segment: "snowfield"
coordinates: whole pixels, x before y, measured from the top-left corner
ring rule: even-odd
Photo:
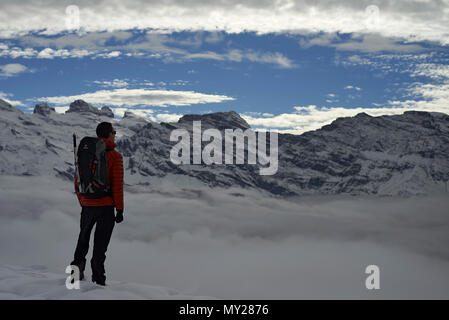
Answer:
[[[153,299],[202,298],[206,297],[240,299],[359,298],[363,299],[394,298],[449,298],[449,215],[447,211],[449,200],[446,194],[410,198],[388,197],[300,197],[287,200],[241,189],[213,189],[190,185],[190,189],[178,179],[171,184],[169,178],[156,190],[140,190],[135,187],[127,187],[125,198],[125,222],[116,225],[107,255],[106,266],[109,288],[100,288],[90,282],[90,266],[86,271],[87,281],[81,281],[81,290],[66,290],[65,285],[65,267],[71,260],[78,232],[80,208],[73,193],[71,183],[51,176],[32,177],[0,176],[0,298],[89,299],[124,299],[147,298]],[[380,267],[380,290],[369,291],[365,287],[365,267],[372,264]]]
[[[209,297],[198,297],[186,296],[175,290],[161,287],[115,281],[109,281],[107,288],[85,281],[80,282],[80,288],[69,290],[65,287],[66,279],[60,274],[52,273],[47,271],[45,266],[37,266],[23,267],[4,265],[0,265],[0,299],[54,299],[105,299],[109,300],[114,299],[161,299],[165,300],[174,299],[213,299]]]

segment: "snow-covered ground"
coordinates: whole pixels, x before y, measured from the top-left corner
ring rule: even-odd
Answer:
[[[449,298],[449,198],[445,195],[406,198],[386,197],[306,197],[287,199],[273,198],[261,193],[236,189],[210,189],[192,186],[188,190],[166,178],[157,191],[146,192],[129,186],[125,195],[125,221],[115,227],[107,255],[106,265],[108,288],[100,288],[90,282],[90,267],[86,272],[87,281],[82,281],[80,291],[65,289],[65,268],[72,258],[78,232],[80,208],[72,191],[72,183],[53,177],[28,177],[0,176],[0,298],[73,298],[100,299],[157,298],[168,299],[208,297],[242,299],[359,298]],[[369,291],[365,287],[365,267],[374,264],[380,267],[380,290]]]
[[[192,296],[185,295],[174,289],[135,283],[129,283],[117,281],[109,281],[107,286],[103,287],[87,281],[81,281],[78,289],[67,290],[65,283],[67,278],[59,273],[48,272],[46,267],[37,265],[25,267],[6,265],[0,265],[0,299],[104,299],[161,299],[165,300],[174,299],[214,299],[210,297]]]

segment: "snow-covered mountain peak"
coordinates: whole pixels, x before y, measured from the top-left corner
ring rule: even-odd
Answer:
[[[359,113],[354,117],[359,118],[371,118],[373,117],[368,114],[364,112],[360,112],[362,113]]]
[[[68,110],[67,109],[66,113],[92,113],[98,115],[106,116],[111,118],[115,117],[111,109],[107,107],[102,107],[101,110],[84,101],[85,100],[78,99],[71,103]]]
[[[35,114],[39,114],[43,116],[47,116],[53,112],[55,112],[55,109],[51,107],[46,103],[39,103],[41,104],[36,104],[33,113]]]
[[[107,106],[103,106],[100,111],[101,114],[111,118],[114,118],[114,114],[112,110],[108,107]]]
[[[178,124],[186,124],[191,126],[193,121],[201,121],[202,128],[215,128],[219,130],[230,129],[240,129],[245,130],[251,127],[239,114],[234,111],[230,111],[228,112],[218,112],[200,115],[196,114],[189,114],[185,115],[178,120]]]
[[[14,107],[9,103],[2,99],[0,99],[0,110],[2,111],[17,112],[21,112],[18,108]]]
[[[66,113],[75,112],[87,112],[92,111],[90,112],[95,112],[97,108],[93,107],[92,105],[88,103],[83,100],[79,99],[80,100],[75,100],[75,101],[71,103],[69,108],[66,112]]]
[[[134,113],[130,111],[125,111],[123,117],[123,119],[132,119],[139,118],[139,116]]]
[[[346,117],[338,118],[331,123],[315,131],[306,133],[307,135],[320,134],[326,131],[327,135],[342,134],[349,137],[355,134],[359,136],[368,136],[371,138],[387,135],[394,140],[399,137],[394,132],[402,131],[413,136],[422,134],[421,130],[435,130],[448,133],[449,123],[449,115],[443,113],[419,111],[406,111],[400,115],[382,116],[374,117],[364,113],[360,113],[353,117]],[[368,132],[371,130],[377,131],[377,135],[374,135],[374,132]]]

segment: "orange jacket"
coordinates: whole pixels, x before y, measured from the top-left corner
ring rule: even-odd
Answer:
[[[124,176],[123,162],[123,158],[121,154],[114,149],[116,145],[113,141],[101,138],[111,150],[107,152],[107,161],[108,179],[108,183],[111,187],[112,191],[112,197],[109,196],[101,198],[95,199],[88,199],[84,197],[77,191],[76,186],[78,178],[75,173],[75,191],[81,206],[115,206],[117,210],[124,210],[123,190]]]

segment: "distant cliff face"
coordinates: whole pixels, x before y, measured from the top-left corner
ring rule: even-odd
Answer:
[[[3,111],[10,111],[19,110],[17,109],[16,109],[9,103],[1,99],[0,100],[0,110]]]
[[[68,113],[92,113],[97,115],[104,116],[112,118],[114,118],[114,115],[111,109],[105,106],[100,109],[96,108],[90,104],[82,100],[75,100],[75,101],[71,103],[69,109],[65,112]]]
[[[119,148],[129,159],[128,168],[130,175],[163,176],[170,172],[194,177],[211,186],[239,186],[266,190],[275,194],[287,195],[300,194],[370,194],[403,195],[426,193],[429,188],[434,185],[444,188],[445,183],[449,178],[449,116],[441,113],[416,112],[410,111],[402,115],[375,117],[363,114],[347,118],[340,118],[318,130],[300,135],[279,134],[279,170],[274,176],[259,176],[257,165],[173,165],[169,160],[169,151],[173,143],[169,141],[170,131],[176,128],[191,128],[191,122],[201,120],[202,127],[209,128],[211,123],[223,130],[227,128],[239,128],[244,129],[250,127],[235,113],[218,113],[207,115],[191,115],[182,117],[178,123],[162,124],[150,124],[144,127],[133,136],[119,140]]]
[[[35,114],[39,114],[43,116],[47,116],[53,112],[55,112],[55,109],[50,107],[49,107],[47,103],[40,103],[42,104],[37,104],[34,109],[33,113]]]
[[[201,115],[191,114],[185,115],[178,120],[178,124],[185,124],[191,126],[193,121],[201,121],[201,126],[205,129],[210,128],[214,128],[220,130],[224,130],[228,128],[245,130],[250,128],[249,124],[234,111],[228,112],[219,112],[208,114]]]
[[[109,112],[100,110],[82,101],[72,103],[66,114],[58,114],[47,105],[37,105],[33,114],[25,114],[0,99],[0,166],[0,174],[27,175],[55,175],[70,179],[73,173],[73,152],[71,142],[72,133],[77,133],[78,137],[95,134],[96,125],[101,121],[113,121],[118,134],[117,148],[124,156],[126,180],[130,184],[151,184],[156,176],[168,179],[178,176],[186,176],[212,187],[219,186],[226,187],[237,186],[261,190],[280,195],[333,194],[354,194],[407,195],[429,193],[432,189],[443,189],[449,179],[449,114],[408,111],[401,115],[374,117],[362,113],[354,117],[340,118],[318,130],[299,135],[279,134],[279,171],[273,176],[259,176],[259,165],[175,165],[170,160],[170,151],[175,142],[170,141],[170,134],[174,128],[192,131],[192,121],[201,121],[202,129],[215,128],[222,131],[226,129],[248,129],[249,125],[235,112],[224,112],[201,115],[185,115],[177,123],[155,123],[128,112],[122,119],[111,119]]]

